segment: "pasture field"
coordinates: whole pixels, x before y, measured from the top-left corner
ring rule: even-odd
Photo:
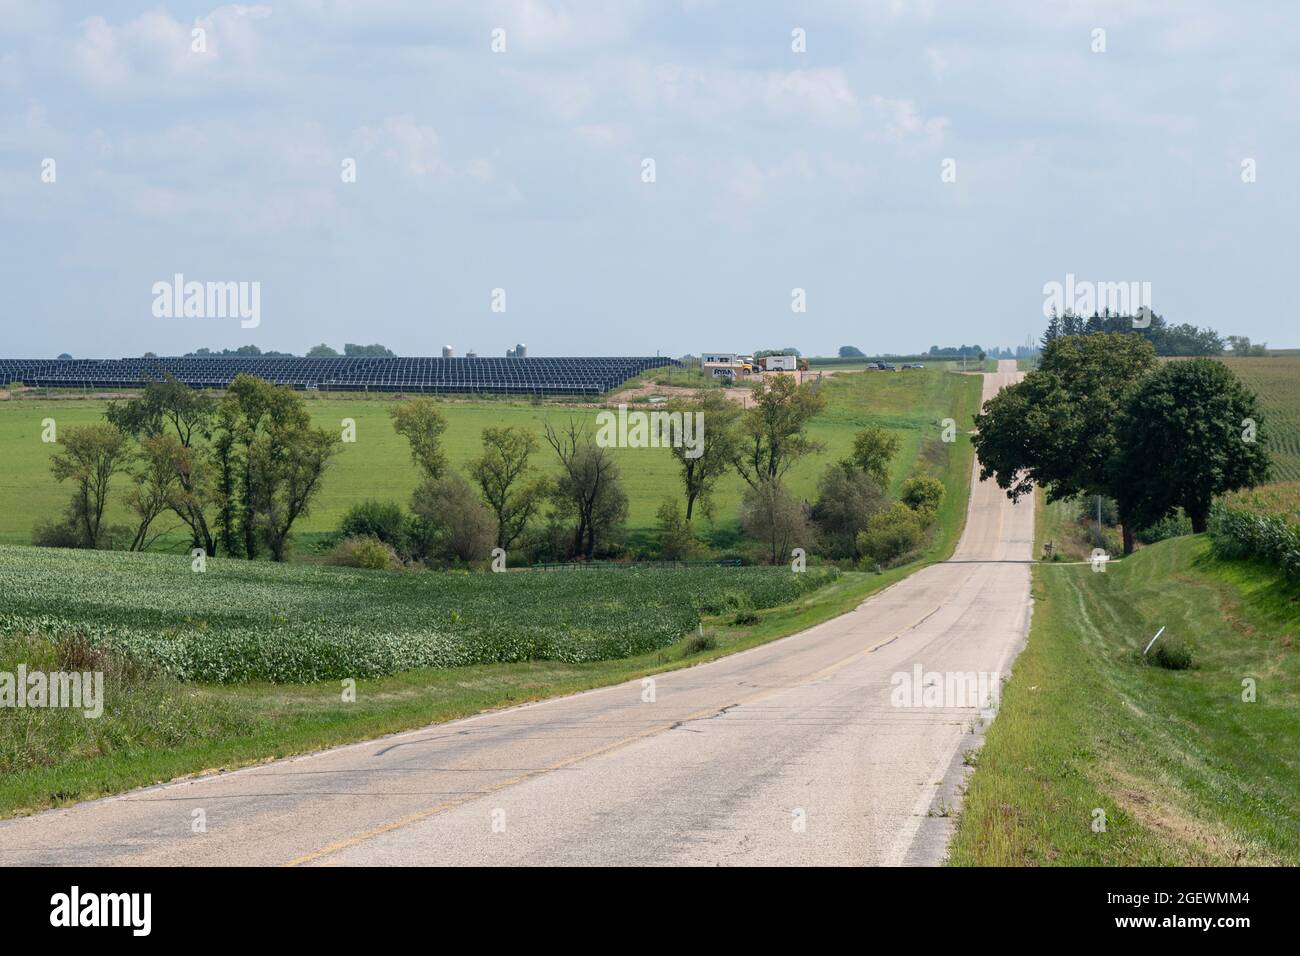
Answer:
[[[1223,362],[1227,365],[1258,393],[1265,416],[1268,448],[1274,460],[1273,481],[1300,481],[1300,354],[1262,357],[1222,358]]]
[[[382,676],[413,668],[544,660],[582,662],[630,657],[670,645],[701,624],[702,615],[765,609],[792,601],[838,577],[835,567],[794,574],[787,568],[727,567],[645,568],[487,573],[362,571],[313,565],[210,559],[201,573],[192,570],[188,556],[0,546],[0,634],[76,635],[91,646],[117,652],[147,670],[161,670],[181,680],[210,683],[297,682]]]
[[[1300,862],[1300,753],[1294,743],[1300,736],[1300,606],[1277,570],[1257,563],[1213,559],[1204,534],[1159,542],[1095,574],[1088,565],[1041,564],[1033,570],[1035,607],[1027,647],[1016,661],[998,713],[977,756],[949,862],[959,865],[1295,865]],[[1173,641],[1190,650],[1192,667],[1178,670],[1142,663],[1141,650],[1162,626],[1161,642]],[[1105,812],[1103,833],[1092,829],[1097,808]],[[1255,699],[1246,700],[1246,680],[1254,681]]]
[[[840,374],[823,379],[828,408],[809,427],[812,436],[826,444],[826,452],[803,459],[788,475],[791,489],[812,499],[821,470],[849,450],[854,432],[870,423],[894,430],[904,442],[892,467],[893,490],[915,470],[924,469],[943,478],[950,469],[963,484],[962,464],[969,465],[970,445],[965,433],[978,406],[980,379],[928,369],[906,374]],[[307,403],[316,425],[338,430],[344,417],[356,422],[356,443],[341,445],[311,513],[294,526],[303,546],[335,528],[345,509],[368,497],[407,503],[418,479],[405,441],[393,431],[388,413],[390,400],[330,397]],[[36,521],[62,514],[71,491],[51,478],[48,463],[55,447],[41,442],[42,419],[53,418],[58,429],[101,421],[106,402],[94,400],[39,399],[0,401],[0,544],[28,544]],[[479,452],[483,427],[516,424],[542,436],[544,421],[563,424],[571,414],[593,423],[598,406],[496,401],[447,400],[444,407],[450,424],[443,440],[450,463],[460,469]],[[678,468],[668,449],[615,449],[629,499],[628,532],[642,535],[654,525],[656,510],[664,496],[681,497]],[[734,538],[743,482],[730,475],[720,483],[716,499],[715,541],[724,546]],[[938,442],[941,420],[949,416],[958,422],[959,440],[950,446]],[[544,442],[534,461],[547,471],[555,469],[554,452]],[[125,509],[115,500],[107,523],[127,523]],[[175,535],[164,546],[180,551],[187,542]],[[118,490],[125,490],[125,480],[118,478]]]

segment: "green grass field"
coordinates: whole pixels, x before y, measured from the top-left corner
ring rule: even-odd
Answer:
[[[1204,535],[1162,541],[1096,574],[1088,566],[1040,565],[1034,571],[1035,610],[1028,645],[1017,660],[970,783],[949,862],[959,865],[1109,865],[1300,864],[1300,749],[1300,657],[1295,642],[1300,630],[1300,603],[1272,568],[1213,560]],[[1139,663],[1138,654],[1159,628],[1193,652],[1193,669],[1171,670]],[[1243,702],[1243,682],[1256,680],[1257,701]],[[1092,829],[1096,810],[1104,811],[1105,832]]]
[[[824,454],[807,458],[791,470],[791,489],[811,499],[817,478],[826,465],[849,450],[854,432],[868,424],[881,424],[899,433],[904,445],[893,467],[894,490],[917,466],[941,473],[947,458],[969,453],[964,433],[956,445],[944,446],[937,441],[940,420],[952,416],[963,433],[978,407],[979,378],[955,375],[933,368],[905,375],[835,375],[822,381],[829,405],[809,431],[828,446]],[[356,443],[342,445],[311,514],[296,527],[306,545],[317,534],[333,530],[345,509],[365,498],[391,499],[406,504],[418,480],[404,440],[391,429],[387,400],[324,398],[308,403],[316,425],[337,430],[345,417],[356,421]],[[93,400],[24,400],[0,402],[0,451],[5,465],[0,474],[0,543],[26,544],[36,520],[62,513],[71,491],[53,481],[47,466],[54,446],[41,443],[42,419],[53,418],[60,429],[102,420],[105,402]],[[449,424],[444,441],[451,464],[460,468],[479,452],[481,429],[491,425],[524,426],[541,436],[545,418],[561,424],[573,413],[594,423],[595,407],[496,401],[455,401],[445,403]],[[667,449],[616,449],[630,501],[628,528],[634,534],[652,528],[656,511],[664,495],[681,496],[677,465]],[[734,537],[742,487],[740,478],[725,478],[716,497],[719,541]],[[553,470],[554,453],[544,444],[535,461]],[[108,523],[126,523],[125,510],[116,502]],[[174,536],[168,543],[173,550],[182,549],[186,541]]]

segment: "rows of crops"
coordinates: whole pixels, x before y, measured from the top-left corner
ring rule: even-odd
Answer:
[[[412,668],[545,659],[578,662],[619,658],[661,648],[679,639],[706,615],[745,607],[760,609],[786,603],[832,580],[834,569],[795,574],[787,569],[751,568],[634,569],[592,573],[397,573],[211,559],[203,573],[192,571],[189,557],[0,546],[0,632],[76,633],[185,680],[222,683],[252,681],[293,682],[377,676]]]
[[[1274,462],[1273,479],[1277,481],[1300,481],[1300,356],[1288,356],[1224,359],[1225,363],[1258,393],[1265,419],[1265,439]]]
[[[1258,559],[1280,567],[1292,581],[1300,581],[1300,482],[1287,482],[1235,493],[1223,497],[1215,503],[1209,525],[1209,532],[1215,553],[1221,557]]]

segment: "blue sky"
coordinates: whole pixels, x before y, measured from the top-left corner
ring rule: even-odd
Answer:
[[[165,354],[246,344],[300,352],[314,343],[383,342],[403,354],[435,354],[443,343],[492,355],[523,341],[534,355],[672,353],[793,346],[814,355],[851,343],[871,352],[904,352],[939,344],[1018,345],[1042,329],[1043,284],[1066,279],[1151,282],[1153,306],[1167,317],[1282,345],[1300,345],[1286,293],[1296,254],[1300,12],[1293,3],[832,1],[797,3],[319,0],[224,6],[201,3],[70,3],[0,0],[0,353],[10,356]],[[255,330],[230,319],[153,317],[151,287],[179,272],[189,280],[260,282],[262,320]],[[806,289],[807,312],[791,312],[791,289]],[[806,53],[792,51],[792,30],[806,31]],[[343,160],[356,160],[356,182],[342,182]],[[496,288],[506,290],[506,312],[490,310]],[[492,52],[492,30],[504,30],[506,52]],[[642,182],[643,159],[655,160],[655,182]],[[955,160],[956,182],[941,180],[944,160]],[[1257,180],[1243,183],[1242,161],[1254,161]],[[205,52],[192,51],[194,28],[204,30]],[[55,182],[42,182],[44,160],[54,159]]]

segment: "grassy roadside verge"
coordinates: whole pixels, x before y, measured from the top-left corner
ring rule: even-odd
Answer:
[[[1028,645],[1018,660],[972,777],[948,862],[957,865],[1132,865],[1295,864],[1300,861],[1300,754],[1294,742],[1300,738],[1300,603],[1269,567],[1215,561],[1203,536],[1174,539],[1151,546],[1098,574],[1086,566],[1040,565],[1034,571],[1035,611]],[[1194,668],[1170,671],[1135,661],[1143,645],[1161,627],[1193,652]],[[1257,700],[1243,702],[1243,682],[1256,681]],[[1105,812],[1105,832],[1093,831],[1097,809]]]

